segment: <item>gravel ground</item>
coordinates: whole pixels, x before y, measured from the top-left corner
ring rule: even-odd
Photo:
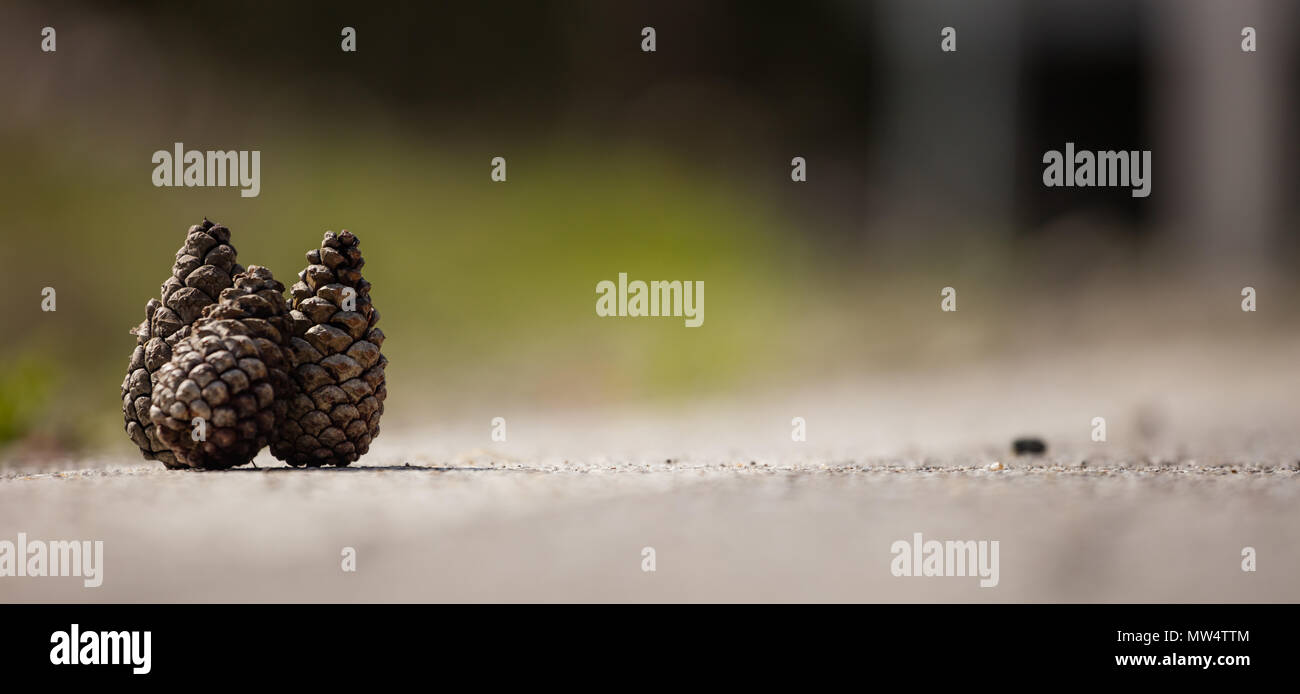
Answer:
[[[532,465],[487,461],[438,467],[406,466],[297,471],[280,468],[180,474],[139,466],[6,476],[0,483],[0,528],[36,539],[102,539],[105,544],[104,585],[88,590],[75,578],[0,578],[4,601],[823,601],[1294,601],[1300,598],[1299,471],[1281,467],[1201,467],[1183,464],[1136,467],[1008,463],[1005,469],[845,463],[784,465],[767,462]],[[919,531],[926,539],[999,540],[1000,580],[996,587],[980,588],[975,577],[892,577],[890,545]],[[1258,572],[1242,572],[1240,551],[1247,545],[1258,550]],[[357,572],[341,571],[341,548],[357,549]],[[642,547],[655,548],[656,571],[642,572]]]
[[[0,470],[0,539],[103,540],[104,585],[88,590],[78,578],[0,577],[0,601],[866,601],[1294,602],[1300,599],[1300,444],[1292,341],[1268,350],[1226,344],[1221,351],[1163,348],[1061,355],[1059,359],[837,385],[647,412],[521,412],[467,404],[464,421],[394,419],[416,407],[396,404],[363,468],[288,470],[264,453],[253,467],[218,473],[170,472],[122,453],[41,466],[19,459]],[[998,586],[983,589],[974,577],[894,577],[890,544],[919,532],[928,540],[997,540],[1000,560]],[[1044,457],[1008,457],[1011,438],[1028,432],[1049,442]],[[509,443],[489,443],[489,420],[499,412],[509,420]],[[1092,442],[1089,424],[1097,414],[1108,417],[1108,441]],[[790,441],[792,416],[807,418],[808,442]],[[342,548],[356,548],[357,571],[340,570]],[[1243,547],[1256,549],[1258,571],[1241,571]],[[644,547],[655,548],[655,572],[641,571]]]

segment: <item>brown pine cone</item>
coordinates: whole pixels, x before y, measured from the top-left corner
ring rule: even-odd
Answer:
[[[190,226],[185,243],[177,253],[171,276],[162,284],[161,299],[151,299],[146,305],[144,322],[130,331],[136,336],[136,343],[121,390],[125,430],[146,459],[161,461],[168,468],[188,467],[159,438],[149,415],[153,386],[159,369],[172,358],[174,344],[189,334],[190,327],[200,316],[204,308],[216,302],[221,291],[231,286],[233,276],[244,271],[236,261],[236,250],[229,244],[230,229],[205,219],[202,224]]]
[[[308,267],[299,274],[300,281],[292,287],[292,319],[295,325],[291,346],[295,363],[293,378],[299,390],[288,403],[287,419],[271,446],[272,455],[294,466],[347,465],[366,453],[377,434],[386,396],[385,358],[380,351],[385,335],[375,326],[380,317],[370,300],[370,283],[359,273],[364,263],[356,236],[345,230],[337,235],[326,231],[321,247],[307,252]],[[354,306],[346,306],[349,288],[354,290]]]
[[[150,416],[159,438],[182,463],[193,468],[224,469],[250,462],[284,422],[285,411],[296,389],[288,375],[293,365],[288,345],[291,329],[283,287],[266,268],[254,265],[234,278],[234,286],[221,291],[218,303],[208,306],[187,335],[175,343],[170,360],[159,369],[153,386]],[[205,436],[195,436],[200,419]]]

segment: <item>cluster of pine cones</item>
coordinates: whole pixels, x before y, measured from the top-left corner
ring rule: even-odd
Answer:
[[[307,252],[308,264],[291,290],[291,302],[286,301],[283,287],[264,266],[239,266],[228,228],[206,220],[191,227],[159,298],[147,302],[144,321],[130,331],[137,340],[121,390],[126,432],[147,459],[160,461],[169,469],[223,469],[249,463],[268,444],[273,456],[293,466],[347,465],[366,453],[378,430],[386,396],[384,334],[376,325],[380,315],[370,300],[370,284],[360,274],[364,263],[355,234],[326,232],[320,247]]]

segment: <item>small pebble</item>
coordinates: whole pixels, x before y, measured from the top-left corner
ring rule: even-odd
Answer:
[[[1004,468],[1003,464],[999,461],[995,461],[988,465],[987,469],[991,471],[1002,471]]]
[[[1035,455],[1039,455],[1046,452],[1046,444],[1042,439],[1035,437],[1016,438],[1013,442],[1013,452],[1017,455],[1031,454]]]

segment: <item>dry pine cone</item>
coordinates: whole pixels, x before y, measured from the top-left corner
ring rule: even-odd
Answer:
[[[293,364],[287,346],[291,328],[283,287],[266,268],[254,265],[234,278],[234,286],[220,292],[219,302],[206,308],[187,336],[177,341],[170,360],[159,369],[153,386],[150,416],[159,437],[181,463],[194,468],[223,469],[248,463],[268,444],[283,423],[285,411],[295,390],[288,374]],[[202,421],[204,436],[196,435],[197,419]]]
[[[375,325],[380,317],[370,300],[370,283],[359,273],[364,263],[356,236],[345,230],[338,235],[326,231],[321,247],[307,253],[308,266],[299,275],[300,281],[292,287],[292,316],[295,326],[291,346],[295,363],[293,378],[300,391],[288,402],[288,418],[271,447],[274,456],[294,466],[347,465],[366,453],[377,434],[386,396],[385,369],[387,361],[380,350],[385,336]]]
[[[137,339],[121,389],[122,405],[126,432],[146,459],[159,460],[168,468],[187,467],[161,440],[150,416],[151,396],[159,369],[171,359],[174,345],[188,334],[190,327],[200,316],[204,308],[216,302],[221,292],[232,285],[232,277],[244,271],[236,262],[236,250],[229,244],[230,232],[228,228],[205,219],[203,223],[190,227],[183,247],[177,252],[172,274],[162,286],[161,299],[151,299],[146,306],[144,322],[131,330]]]

